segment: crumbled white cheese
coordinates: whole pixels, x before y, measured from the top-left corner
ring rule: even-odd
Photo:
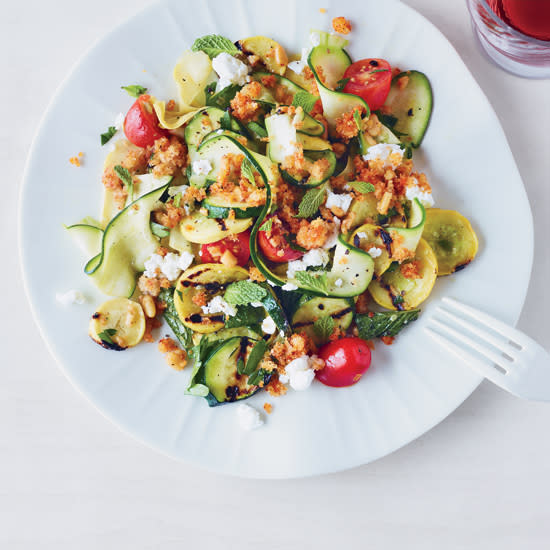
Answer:
[[[302,48],[301,59],[299,60],[288,63],[288,68],[297,74],[301,74],[308,65],[308,58],[312,48]]]
[[[208,314],[223,313],[229,317],[235,316],[237,312],[235,308],[230,304],[223,299],[223,297],[218,295],[213,298],[207,305],[201,307],[203,313]]]
[[[274,153],[279,158],[284,159],[295,154],[297,150],[297,131],[289,119],[288,115],[284,114],[276,114],[269,117],[270,131],[276,138],[269,146],[274,148]]]
[[[325,206],[330,209],[331,208],[336,207],[340,209],[345,213],[347,212],[349,208],[353,198],[352,194],[338,194],[334,193],[330,190],[328,190],[328,194]]]
[[[65,306],[77,304],[78,305],[84,304],[86,301],[86,299],[82,292],[72,289],[64,293],[56,293],[56,300],[60,303]]]
[[[380,256],[382,254],[382,250],[376,247],[371,247],[367,252],[372,258],[376,258]]]
[[[334,285],[339,288],[342,287],[343,283],[343,280],[340,278],[339,278],[334,281]]]
[[[298,288],[298,286],[292,283],[287,283],[282,286],[282,290],[289,291],[297,290]]]
[[[192,170],[194,174],[201,175],[206,175],[211,172],[213,167],[209,160],[205,159],[199,159],[201,160],[196,160],[192,162]]]
[[[219,91],[232,84],[236,84],[242,86],[251,80],[249,76],[248,77],[249,68],[246,64],[237,59],[226,52],[222,52],[212,60],[212,67],[219,77],[216,90]]]
[[[266,334],[270,334],[268,335],[274,334],[277,328],[275,323],[271,316],[267,316],[262,322],[261,327],[262,331]]]
[[[327,239],[322,248],[327,249],[327,250],[333,248],[338,242],[338,238],[340,233],[340,229],[341,221],[335,217],[333,221],[334,228],[332,232]]]
[[[168,188],[168,192],[169,196],[173,197],[179,194],[185,195],[185,194],[189,188],[189,185],[180,185],[178,186],[173,186]]]
[[[399,145],[393,144],[385,144],[381,143],[372,146],[368,148],[367,153],[362,158],[367,161],[374,160],[383,160],[385,168],[390,168],[395,169],[402,163],[404,151],[400,147]]]
[[[113,125],[117,131],[121,130],[123,127],[125,116],[124,114],[120,112],[116,117]]]
[[[309,38],[310,42],[313,47],[320,45],[320,33],[317,31],[312,31],[309,36]]]
[[[367,239],[367,234],[364,232],[358,232],[357,235],[360,239]]]
[[[145,277],[154,278],[161,274],[171,281],[177,279],[181,272],[189,267],[193,261],[194,255],[184,250],[180,255],[173,253],[168,253],[164,257],[158,254],[152,254],[150,258],[144,262],[145,269],[144,273]]]
[[[242,403],[236,407],[238,420],[240,427],[244,430],[249,431],[257,428],[262,426],[264,422],[259,412],[255,409],[249,405]]]
[[[406,188],[406,198],[411,201],[417,197],[424,207],[433,207],[434,203],[434,200],[431,192],[421,190],[418,185],[413,185]]]
[[[268,284],[273,287],[274,287],[278,286],[273,282],[271,280],[267,279]]]
[[[296,359],[295,359],[286,365],[284,374],[279,375],[279,380],[284,384],[289,383],[292,388],[297,391],[302,391],[309,388],[315,376],[315,372],[313,368],[311,368],[311,362],[317,357],[313,356],[311,357],[304,355]]]
[[[250,305],[253,307],[264,307],[263,303],[262,302],[255,301],[250,303]]]
[[[328,253],[325,249],[317,248],[318,249],[313,249],[304,254],[301,259],[295,260],[288,263],[287,270],[287,278],[293,278],[296,272],[300,271],[304,271],[309,267],[323,266],[327,264],[330,258]]]

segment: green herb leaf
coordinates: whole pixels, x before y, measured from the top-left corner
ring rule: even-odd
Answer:
[[[244,361],[242,357],[239,357],[238,361],[237,362],[237,372],[240,376],[241,375],[245,373],[245,365]]]
[[[235,54],[239,51],[233,42],[229,39],[220,35],[207,35],[200,38],[196,39],[192,46],[192,51],[204,51],[211,59],[224,52],[231,54]]]
[[[216,82],[211,82],[205,86],[204,92],[207,99],[213,95],[214,95],[217,84]]]
[[[168,237],[170,233],[170,229],[165,226],[162,225],[155,222],[150,222],[150,224],[151,232],[156,236],[160,238]]]
[[[247,383],[250,385],[257,385],[262,381],[266,382],[266,377],[270,376],[271,372],[264,369],[259,369],[249,376]]]
[[[259,340],[254,346],[249,355],[243,372],[248,375],[252,374],[256,369],[259,363],[263,357],[268,348],[267,343],[263,340]]]
[[[370,193],[375,191],[375,188],[373,184],[366,182],[358,181],[354,181],[356,182],[351,182],[349,183],[350,187],[356,191],[363,194]]]
[[[182,197],[181,193],[179,193],[174,197],[173,202],[174,207],[179,208],[181,203]]]
[[[206,106],[214,106],[219,108],[225,111],[230,107],[230,103],[240,89],[241,87],[235,84],[231,84],[218,92],[206,97]]]
[[[232,129],[232,125],[231,116],[229,112],[230,111],[225,111],[220,120],[220,125],[221,129],[226,130],[230,130]]]
[[[322,185],[309,190],[308,190],[303,197],[298,208],[298,215],[295,217],[302,218],[309,218],[316,214],[325,199],[326,189],[326,185]]]
[[[133,200],[133,179],[131,173],[127,169],[120,165],[114,166],[114,170],[117,175],[122,182],[126,187],[130,201],[131,203]]]
[[[257,138],[261,139],[262,138],[266,138],[268,134],[267,133],[266,129],[260,124],[254,121],[251,121],[251,122],[247,124],[247,127],[249,131],[250,131],[257,136]]]
[[[299,90],[295,95],[291,104],[296,107],[301,107],[306,113],[310,113],[319,99],[319,97],[312,94],[304,90]]]
[[[273,223],[273,219],[272,218],[268,218],[270,219],[266,219],[261,225],[260,224],[259,231],[270,231],[272,228]]]
[[[373,74],[385,72],[389,72],[389,69],[377,69],[375,70],[369,71],[370,74]]]
[[[248,305],[241,306],[238,306],[236,315],[228,318],[225,323],[225,328],[232,328],[245,327],[261,335],[262,333],[261,324],[265,316],[265,312],[264,308],[255,307]]]
[[[168,289],[163,289],[159,295],[159,299],[165,303],[166,307],[163,314],[165,320],[184,349],[189,353],[194,349],[192,335],[192,331],[182,323],[175,308],[174,301],[174,291],[173,287]]]
[[[356,316],[356,322],[360,338],[366,340],[370,340],[376,337],[389,336],[395,336],[405,327],[410,323],[416,320],[419,316],[420,310],[408,310],[410,311],[392,312],[385,312],[366,314],[360,314]]]
[[[103,341],[109,344],[114,344],[116,343],[112,340],[112,336],[116,335],[117,330],[112,328],[108,328],[103,331],[99,333],[98,332],[98,337]]]
[[[394,208],[396,207],[391,207],[385,215],[381,214],[377,214],[377,221],[379,225],[383,225],[387,223],[389,219],[390,218],[397,215],[398,211]]]
[[[350,78],[348,77],[346,78],[344,78],[337,81],[337,84],[335,88],[335,91],[339,92],[343,90],[347,83],[349,82]]]
[[[394,127],[398,120],[395,116],[388,114],[384,114],[379,111],[376,112],[376,113],[380,122],[384,125],[391,129]]]
[[[308,251],[304,248],[300,246],[296,243],[296,234],[290,233],[288,234],[284,234],[284,237],[287,242],[292,250],[293,250],[305,253]]]
[[[224,299],[229,303],[233,305],[246,305],[257,301],[261,301],[266,294],[266,290],[256,283],[246,280],[242,281],[239,281],[232,283],[228,286],[224,295]]]
[[[121,89],[125,90],[130,96],[137,98],[141,95],[145,94],[147,92],[147,88],[144,87],[139,85],[130,85],[126,86],[121,86]]]
[[[313,325],[313,329],[318,338],[324,343],[328,341],[334,330],[335,326],[334,319],[329,315],[318,318]]]
[[[244,158],[241,165],[241,174],[252,184],[250,185],[255,185],[255,180],[253,168],[251,162],[246,158]]]
[[[100,139],[101,137],[101,144],[102,146],[109,142],[111,138],[115,135],[117,131],[116,127],[113,126],[109,126],[107,131],[101,134]]]
[[[353,113],[353,117],[359,132],[360,134],[363,130],[362,121],[360,111],[356,108]]]
[[[323,271],[313,272],[302,271],[295,273],[295,279],[303,285],[308,287],[313,290],[316,290],[324,294],[327,294],[328,288],[327,273]]]

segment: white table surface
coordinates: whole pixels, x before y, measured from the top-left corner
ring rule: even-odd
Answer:
[[[23,293],[16,242],[17,199],[25,159],[38,122],[53,93],[80,55],[102,34],[148,3],[144,0],[96,0],[92,2],[28,0],[24,2],[3,2],[0,23],[0,154],[4,199],[0,202],[3,314],[0,319],[2,347],[0,394],[0,548],[17,549],[206,548],[320,549],[344,547],[378,549],[548,549],[550,545],[550,404],[522,402],[485,382],[458,410],[436,428],[398,452],[375,463],[339,474],[294,481],[261,482],[214,475],[160,455],[120,432],[77,393],[59,371],[40,336]],[[548,329],[550,258],[547,242],[550,230],[550,81],[527,81],[502,72],[482,56],[473,39],[464,1],[406,0],[429,19],[450,39],[491,101],[503,125],[526,186],[534,215],[536,243],[532,280],[519,326],[550,349]],[[522,231],[510,220],[503,220],[503,231]],[[514,251],[502,251],[510,254],[510,269],[514,269]],[[490,182],[498,193],[498,181]]]

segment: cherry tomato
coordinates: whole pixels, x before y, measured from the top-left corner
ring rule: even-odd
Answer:
[[[347,337],[329,343],[325,345],[320,349],[318,354],[325,362],[325,367],[321,370],[317,371],[316,376],[323,384],[334,387],[350,386],[358,382],[365,371],[369,368],[371,361],[371,352],[366,342],[360,338],[354,337]]]
[[[151,104],[149,95],[141,95],[130,108],[125,118],[124,125],[124,132],[128,140],[135,145],[139,147],[144,147],[153,145],[155,140],[163,136],[168,135],[166,131],[160,128],[157,116]]]
[[[371,111],[379,109],[384,103],[388,95],[390,89],[392,76],[391,68],[388,62],[382,59],[365,59],[353,63],[345,71],[343,78],[349,78],[343,90],[344,92],[356,95],[364,99],[367,103]]]
[[[249,230],[240,233],[228,236],[221,240],[211,243],[201,245],[200,256],[203,263],[221,263],[222,255],[227,251],[231,252],[236,259],[239,266],[244,266],[248,263],[250,256],[250,248],[249,246],[250,234]]]
[[[282,263],[298,259],[303,256],[303,252],[292,249],[285,237],[288,233],[284,227],[282,222],[275,214],[265,219],[272,219],[272,225],[270,230],[266,231],[258,230],[258,244],[264,256],[270,261],[278,263]]]

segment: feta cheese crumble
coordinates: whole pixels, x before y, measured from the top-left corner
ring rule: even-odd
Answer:
[[[367,153],[363,157],[364,161],[376,160],[380,160],[384,162],[384,167],[395,169],[402,163],[404,151],[400,147],[399,145],[393,144],[385,144],[381,143],[372,146],[368,148]]]
[[[336,207],[340,209],[345,213],[347,212],[349,208],[353,198],[351,194],[338,194],[334,193],[330,190],[328,190],[328,194],[325,206],[330,209]]]
[[[150,258],[144,262],[145,269],[144,274],[146,277],[153,278],[157,277],[160,273],[170,281],[177,279],[181,272],[189,267],[193,261],[194,255],[184,250],[180,255],[173,253],[167,253],[164,257],[158,254],[152,254]]]
[[[340,278],[339,278],[334,281],[334,285],[339,288],[342,287],[343,283],[343,280]]]
[[[201,307],[203,313],[208,314],[223,313],[229,317],[235,316],[237,312],[235,308],[230,304],[224,300],[222,296],[216,296],[206,305]]]
[[[280,374],[279,377],[280,382],[284,384],[289,384],[295,391],[302,391],[309,388],[315,376],[315,372],[311,365],[316,356],[311,357],[304,355],[287,364],[285,367],[285,374]]]
[[[255,409],[249,405],[242,403],[236,407],[238,421],[240,426],[243,430],[250,431],[262,426],[264,422],[259,412]]]
[[[270,144],[270,147],[274,148],[273,154],[275,154],[277,158],[284,159],[295,154],[297,150],[297,134],[296,127],[289,120],[288,116],[285,114],[276,114],[269,117],[270,130],[277,139]]]
[[[417,197],[424,207],[433,207],[434,203],[434,200],[431,192],[423,191],[417,184],[407,187],[406,192],[406,198],[412,201]]]
[[[194,174],[201,175],[206,175],[211,172],[213,167],[210,162],[206,159],[202,159],[200,160],[196,160],[192,162],[192,170]]]
[[[367,239],[367,234],[364,232],[358,232],[357,235],[360,239]]]
[[[242,86],[251,80],[248,75],[249,67],[244,63],[227,53],[223,51],[212,60],[212,66],[214,70],[219,76],[219,80],[217,84],[216,91],[219,91],[232,84],[236,84]]]
[[[304,70],[308,65],[308,58],[312,48],[303,47],[300,60],[293,61],[288,64],[288,68],[294,72],[298,74],[302,74]]]
[[[185,195],[185,194],[189,188],[189,185],[181,185],[177,186],[173,186],[168,188],[168,196],[173,197],[179,194]]]
[[[335,217],[333,221],[334,227],[332,232],[327,239],[327,241],[323,244],[322,248],[327,250],[333,248],[338,242],[338,238],[340,233],[340,229],[341,221]]]
[[[64,306],[75,305],[80,305],[85,303],[86,299],[82,292],[72,289],[64,293],[56,293],[56,300]]]
[[[287,272],[287,278],[293,278],[296,272],[305,271],[309,267],[325,266],[329,260],[329,254],[325,249],[317,248],[318,249],[313,249],[304,254],[301,259],[295,260],[288,263]]]
[[[292,283],[285,283],[281,288],[283,289],[281,290],[290,291],[297,290],[298,288],[298,286]]]
[[[271,316],[267,316],[262,322],[261,327],[262,331],[266,334],[270,335],[274,334],[277,328],[275,323]]]
[[[376,247],[371,247],[367,252],[372,258],[376,258],[380,256],[382,254],[382,250]]]

